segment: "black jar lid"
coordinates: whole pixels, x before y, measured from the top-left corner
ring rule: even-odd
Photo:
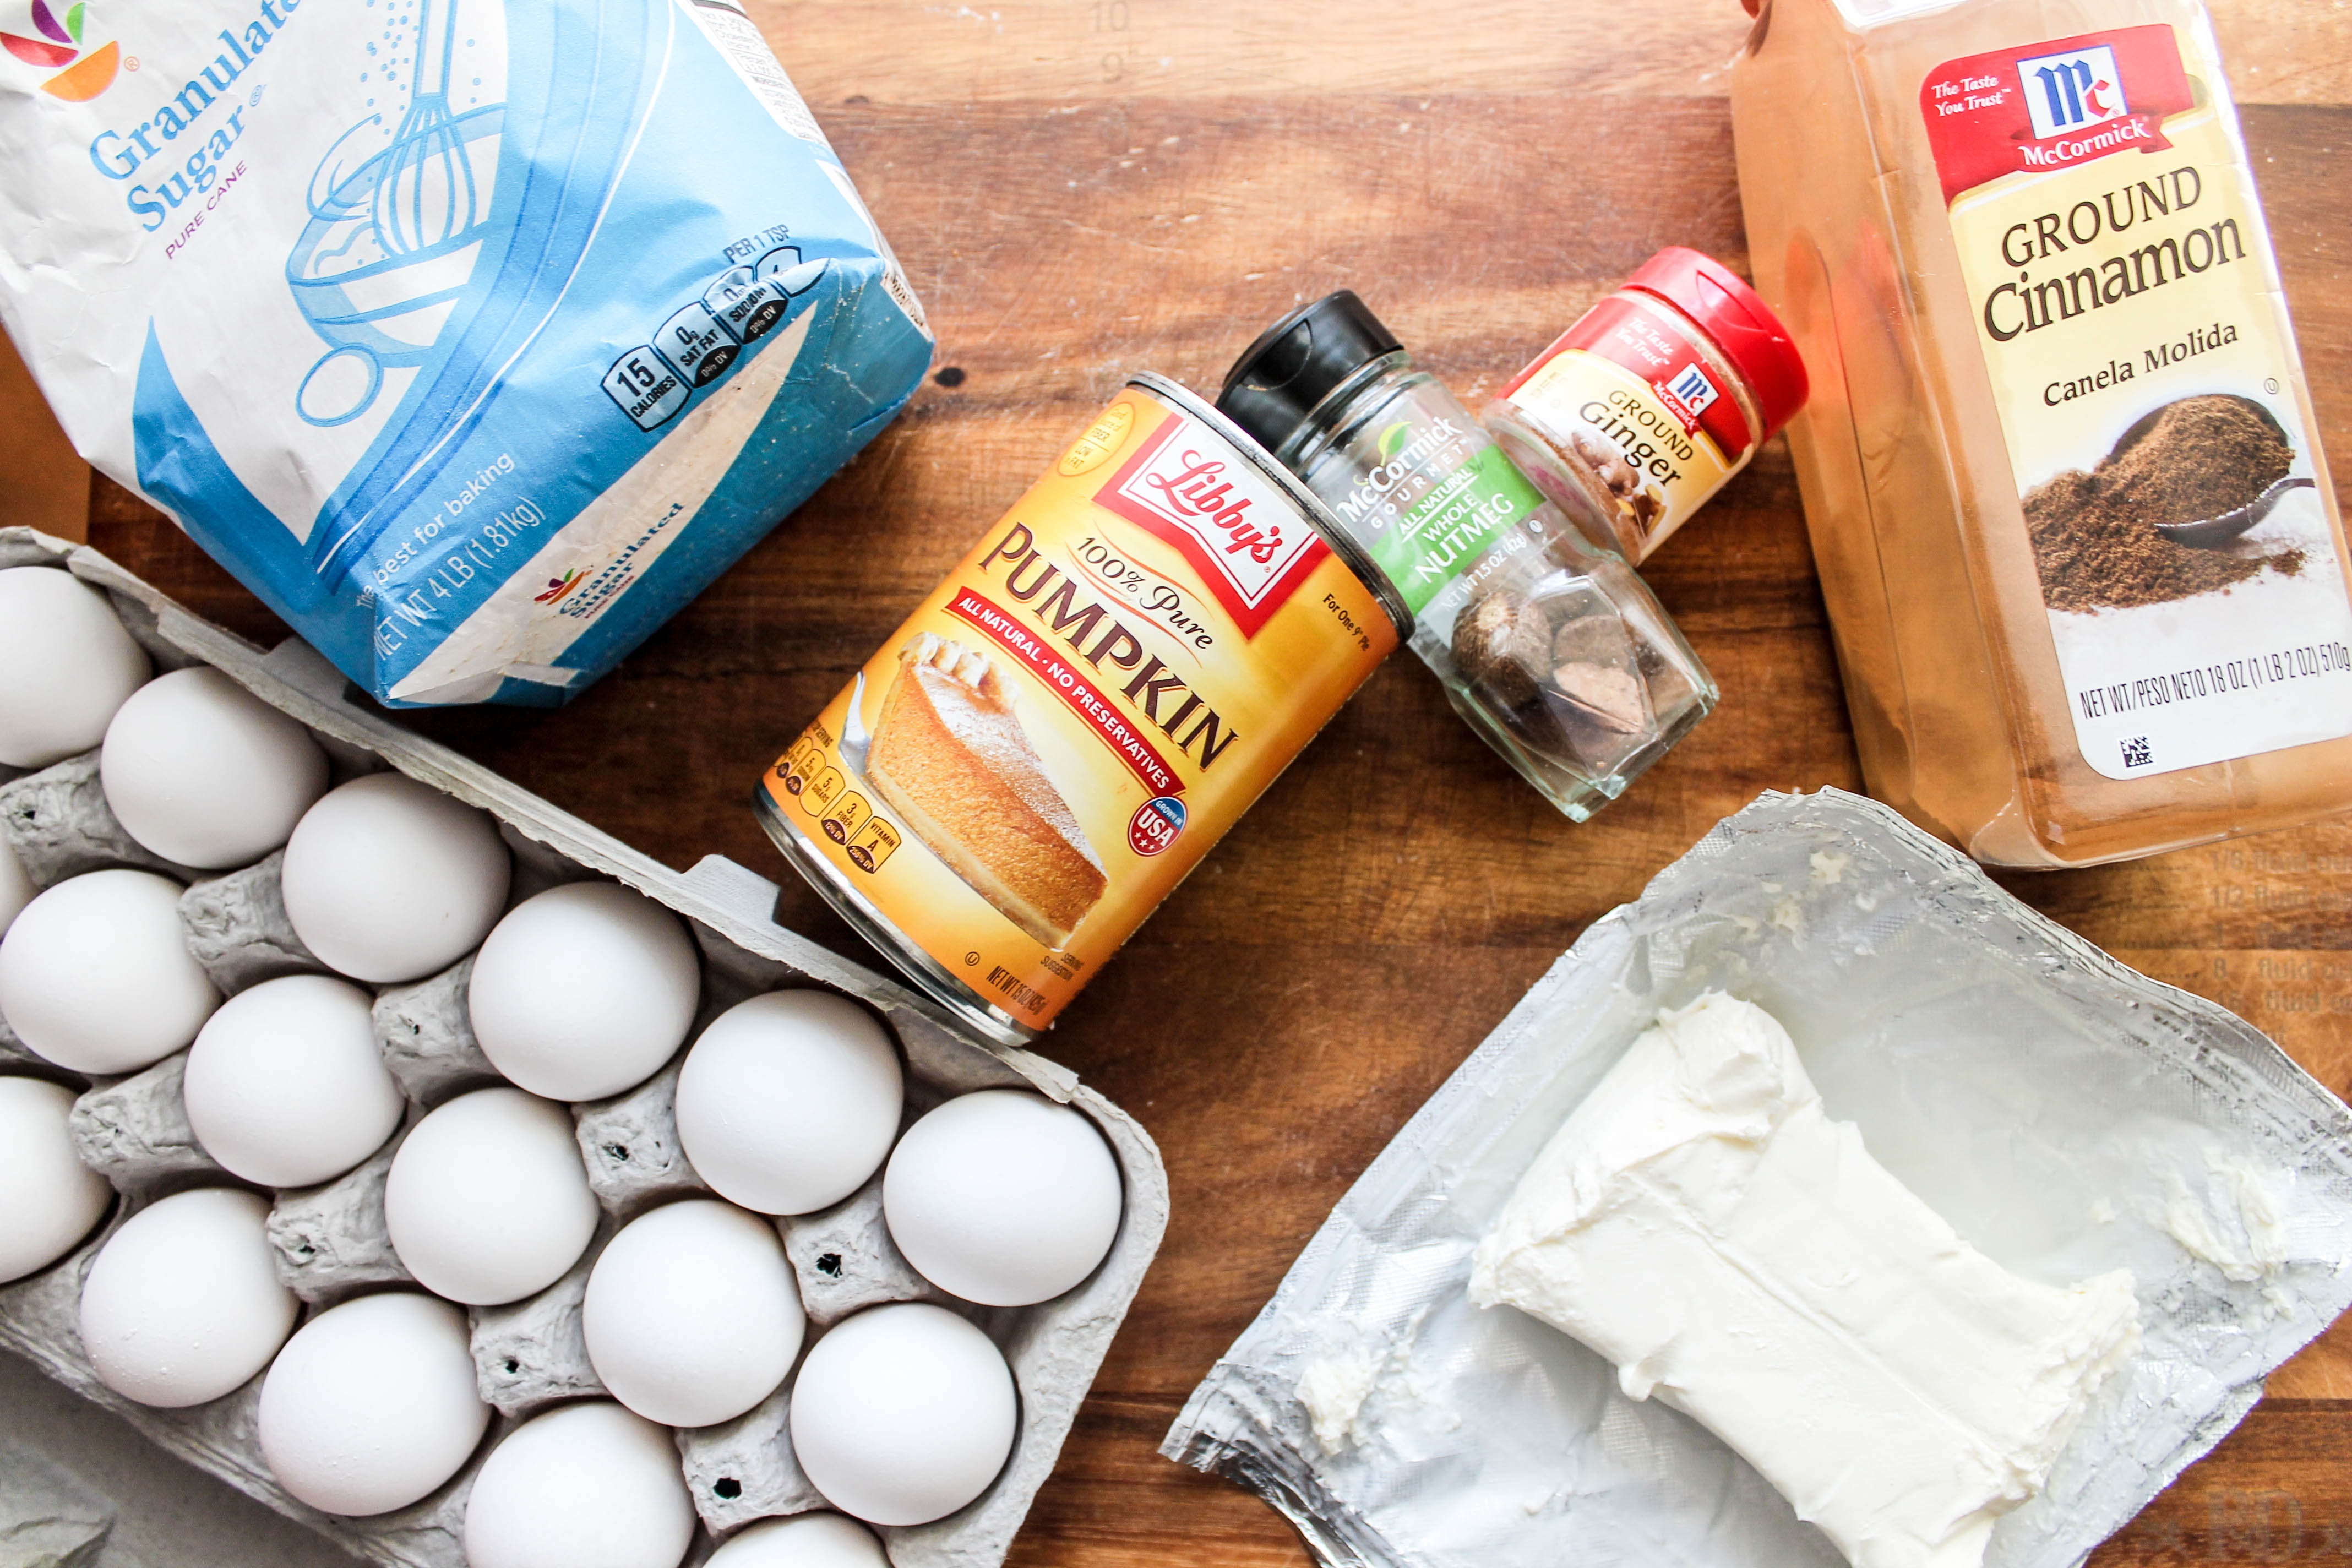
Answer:
[[[1277,452],[1332,392],[1365,364],[1402,349],[1401,343],[1353,291],[1342,289],[1290,312],[1259,336],[1229,369],[1215,407],[1269,450]]]

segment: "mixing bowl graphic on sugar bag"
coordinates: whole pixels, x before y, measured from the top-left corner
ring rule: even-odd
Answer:
[[[620,0],[583,12],[568,5],[506,5],[499,0],[421,0],[414,14],[389,21],[380,42],[394,96],[353,121],[321,155],[307,193],[310,213],[284,268],[290,293],[327,350],[298,384],[294,404],[306,424],[377,429],[324,506],[305,544],[311,579],[328,583],[369,558],[379,537],[437,483],[440,468],[490,416],[509,372],[533,345],[562,338],[567,299],[597,282],[585,264],[647,125],[676,42],[672,9],[653,0]]]
[[[415,71],[408,102],[386,145],[349,165],[354,144],[380,132],[383,116],[373,114],[351,127],[331,145],[313,174],[308,195],[310,216],[287,263],[287,279],[310,327],[331,346],[302,380],[296,396],[297,413],[310,425],[333,427],[357,419],[374,405],[387,368],[420,366],[429,358],[494,235],[490,217],[506,108],[497,102],[453,113],[448,101],[459,8],[455,0],[443,0],[436,25],[435,0],[419,0],[414,43]]]
[[[73,268],[47,265],[60,233],[162,226],[172,208],[94,186],[87,144],[52,146],[28,119],[0,221],[11,325],[46,384],[67,384],[66,423],[106,470],[168,511],[353,681],[401,706],[492,701],[557,707],[609,668],[873,437],[921,380],[932,346],[917,300],[758,26],[723,0],[429,0],[299,8],[256,51],[219,37],[247,14],[229,0],[192,0],[142,20],[150,86],[205,53],[205,163],[167,174],[184,228],[163,241],[79,246]],[[0,99],[5,130],[48,100],[29,89]],[[149,155],[128,141],[107,174],[136,178]]]
[[[385,112],[369,114],[335,139],[314,171],[306,197],[310,216],[287,260],[286,278],[306,321],[329,347],[299,384],[295,410],[308,425],[333,428],[365,416],[383,393],[386,371],[424,367],[470,311],[474,287],[478,271],[498,271],[509,254],[520,258],[558,254],[551,242],[578,223],[578,216],[522,198],[501,207],[493,201],[504,160],[509,177],[528,184],[547,151],[572,153],[541,131],[537,144],[508,149],[509,132],[537,121],[512,116],[505,100],[452,109],[452,81],[459,48],[505,26],[488,0],[419,0],[414,34],[388,33],[392,47],[413,47],[414,68],[406,104],[385,141]],[[733,364],[744,349],[778,325],[826,271],[826,258],[803,260],[798,246],[780,245],[724,274],[708,291],[696,320],[719,322],[709,345],[693,344],[695,328],[684,327],[689,354],[659,341],[651,345],[695,387],[706,385]],[[854,205],[845,177],[823,165]],[[535,220],[557,225],[544,235],[530,228]]]

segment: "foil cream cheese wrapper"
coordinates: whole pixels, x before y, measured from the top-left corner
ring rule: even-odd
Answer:
[[[1465,1293],[1473,1252],[1538,1150],[1660,1011],[1718,989],[1764,1006],[1788,1028],[1832,1117],[1856,1123],[1871,1153],[1982,1251],[2020,1275],[2057,1285],[2126,1268],[2137,1281],[2146,1342],[2084,1416],[2040,1494],[1998,1521],[1988,1568],[2070,1568],[2221,1438],[2260,1398],[2263,1378],[2352,1304],[2352,1112],[2262,1034],[2219,1006],[2137,973],[2009,896],[1976,867],[1873,801],[1831,791],[1760,796],[1582,936],[1405,1127],[1343,1199],[1258,1317],[1195,1391],[1161,1452],[1252,1489],[1298,1526],[1320,1563],[1422,1568],[1554,1568],[1562,1562],[1704,1562],[1715,1568],[1839,1568],[1841,1554],[1738,1456],[1686,1416],[1622,1393],[1614,1367],[1569,1337],[1511,1309],[1476,1309]]]

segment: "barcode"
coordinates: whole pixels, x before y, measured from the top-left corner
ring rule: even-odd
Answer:
[[[2121,745],[2123,764],[2126,768],[2148,766],[2152,762],[2152,750],[2148,738],[2144,736],[2125,740]]]
[[[1042,994],[1022,983],[1003,966],[993,967],[989,976],[990,983],[1027,1011],[1034,1013],[1043,1010],[1046,1000]]]

